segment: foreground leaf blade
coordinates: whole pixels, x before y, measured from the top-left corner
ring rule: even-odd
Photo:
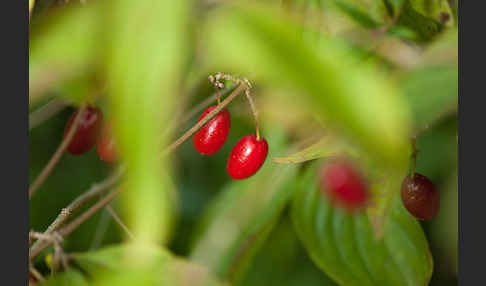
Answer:
[[[297,234],[315,263],[334,280],[341,285],[427,285],[432,273],[432,259],[425,236],[418,222],[406,212],[398,196],[394,196],[392,208],[385,224],[383,239],[376,239],[369,217],[364,214],[352,216],[340,209],[332,206],[321,192],[318,186],[316,177],[317,165],[313,164],[299,180],[295,197],[292,204],[292,218]]]

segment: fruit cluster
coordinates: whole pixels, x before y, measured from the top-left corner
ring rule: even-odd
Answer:
[[[114,162],[117,158],[114,139],[111,133],[110,123],[104,125],[102,111],[98,108],[88,106],[82,110],[82,114],[79,114],[80,110],[76,111],[70,118],[65,128],[64,135],[64,139],[68,136],[75,120],[79,115],[77,126],[67,148],[68,152],[73,155],[80,155],[85,153],[96,145],[97,152],[101,160],[109,163]]]
[[[247,135],[241,138],[232,149],[228,159],[226,169],[231,178],[238,180],[245,179],[254,175],[261,167],[265,162],[268,152],[268,145],[266,140],[260,137],[257,123],[256,130],[256,135]],[[228,109],[223,109],[200,129],[193,137],[193,144],[195,149],[202,155],[211,155],[219,151],[226,141],[228,136],[231,124],[231,117]],[[218,80],[226,75],[221,74],[217,74],[216,77],[210,76],[210,80],[214,85],[218,94],[218,89],[223,86]],[[210,107],[203,112],[199,118],[199,122],[216,107],[216,105]],[[248,88],[246,91],[247,96],[250,99]],[[254,106],[251,100],[252,110]],[[230,77],[227,79],[236,80]],[[247,80],[244,84],[249,84]],[[219,99],[218,95],[218,104],[220,104]]]
[[[321,189],[329,198],[331,202],[353,212],[364,208],[370,197],[369,188],[364,176],[355,165],[344,159],[337,159],[327,164],[320,175],[320,185]],[[440,196],[433,183],[425,176],[414,171],[411,174],[406,176],[402,183],[401,190],[401,196],[403,204],[410,214],[422,220],[431,220],[437,215],[440,204]]]
[[[104,124],[102,111],[98,108],[87,106],[80,115],[79,110],[74,113],[69,120],[66,126],[64,134],[64,138],[69,136],[73,123],[77,120],[77,126],[66,149],[70,154],[77,155],[84,154],[96,145],[97,152],[102,161],[109,162],[113,162],[117,160],[116,144],[111,132],[110,124]],[[268,146],[267,142],[264,138],[260,138],[258,123],[256,123],[256,135],[248,135],[241,138],[236,144],[230,153],[227,165],[227,171],[231,178],[239,180],[250,177],[256,173],[265,162],[268,152]],[[217,152],[223,146],[227,139],[231,125],[231,117],[228,109],[223,109],[217,114],[196,133],[194,134],[193,143],[196,150],[203,155],[211,155]],[[250,101],[256,119],[256,113],[255,108],[249,93],[249,87],[251,86],[247,80],[241,80],[219,73],[214,77],[210,75],[210,80],[214,85],[219,96],[218,88],[223,87],[219,80],[224,79],[232,80],[245,85],[247,88],[245,92]],[[217,105],[207,108],[200,116],[198,121],[200,121],[213,110]],[[220,99],[218,95],[218,106],[220,103]]]

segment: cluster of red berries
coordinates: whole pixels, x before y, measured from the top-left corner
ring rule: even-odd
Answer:
[[[265,161],[268,153],[268,146],[267,141],[263,138],[257,138],[260,136],[248,135],[241,138],[232,149],[228,159],[226,169],[231,178],[236,179],[244,179],[252,176],[259,170]],[[194,147],[200,154],[207,155],[211,155],[217,152],[224,144],[228,136],[231,124],[231,118],[228,109],[223,109],[194,135],[193,140]],[[203,112],[199,118],[200,121],[217,106],[211,106]]]
[[[351,211],[355,211],[364,208],[370,196],[368,184],[360,171],[352,164],[345,160],[335,160],[327,165],[322,171],[320,179],[321,190],[327,194],[331,202],[335,204],[343,207]],[[434,185],[427,177],[415,172],[411,175],[407,175],[403,181],[401,188],[401,199],[407,211],[417,218],[424,220],[428,220],[432,219],[437,215],[440,204],[440,199],[439,194]]]
[[[102,111],[98,108],[88,106],[83,111],[78,122],[77,127],[71,140],[67,148],[68,152],[73,155],[77,155],[84,154],[96,145],[97,152],[101,160],[109,163],[114,161],[117,159],[117,155],[115,147],[115,142],[111,132],[110,124],[103,124],[103,116]],[[71,128],[80,111],[78,109],[70,118],[65,128],[64,139],[68,135]]]

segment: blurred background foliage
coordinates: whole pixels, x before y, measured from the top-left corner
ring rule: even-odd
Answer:
[[[457,145],[458,59],[457,0],[279,0],[255,1],[181,0],[176,1],[126,0],[75,1],[37,0],[28,2],[31,14],[29,35],[30,183],[34,181],[61,142],[66,121],[80,104],[87,101],[101,108],[106,119],[112,120],[121,160],[126,169],[119,186],[124,190],[112,205],[136,238],[134,242],[103,208],[63,240],[62,249],[70,255],[70,268],[54,273],[48,260],[54,249],[48,247],[32,263],[48,279],[47,285],[250,285],[457,285]],[[232,115],[231,130],[225,146],[213,156],[201,157],[187,141],[167,157],[158,156],[163,149],[196,123],[202,105],[215,92],[207,76],[220,71],[249,79],[260,116],[261,132],[269,144],[269,156],[259,173],[244,181],[231,180],[225,170],[228,154],[240,137],[254,132],[254,122],[244,94],[237,97],[227,107]],[[67,205],[95,183],[103,181],[118,167],[101,162],[94,149],[79,157],[65,154],[29,204],[30,229],[43,232]],[[344,153],[360,162],[372,184],[373,204],[360,216],[351,216],[331,207],[315,185],[318,168],[326,163],[326,158]],[[441,192],[441,209],[436,219],[420,223],[407,213],[397,198],[402,180],[410,168],[410,138],[417,137],[417,171],[429,177]],[[81,214],[88,206],[82,207],[75,215]]]

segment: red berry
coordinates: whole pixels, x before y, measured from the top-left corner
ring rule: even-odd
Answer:
[[[224,144],[228,136],[231,124],[231,120],[229,111],[227,109],[223,109],[214,117],[207,123],[194,135],[193,142],[195,149],[200,153],[204,155],[210,155],[216,153]],[[217,106],[211,106],[202,113],[198,120],[199,121],[204,118],[207,114],[213,110]]]
[[[262,138],[258,140],[255,135],[247,135],[239,140],[231,151],[227,164],[227,173],[234,179],[245,179],[255,174],[264,163],[268,153],[268,145],[266,140]]]
[[[356,210],[364,207],[369,196],[368,186],[362,174],[349,162],[342,160],[337,160],[330,163],[323,169],[320,182],[321,190],[327,194],[332,202],[337,204],[349,210]]]
[[[406,209],[415,217],[424,220],[429,220],[434,218],[438,212],[440,204],[440,196],[433,183],[425,176],[418,173],[414,173],[414,176],[408,175],[403,181],[401,188],[401,193],[402,201]]]
[[[117,156],[115,140],[113,136],[111,131],[110,124],[106,124],[103,128],[100,139],[97,144],[97,152],[101,160],[106,161],[104,162],[110,163],[116,160],[117,160]]]
[[[87,107],[82,114],[78,124],[77,128],[73,137],[72,138],[70,143],[67,148],[68,152],[74,155],[82,154],[86,152],[92,148],[96,143],[102,126],[103,116],[101,110],[97,108],[91,107]],[[64,137],[66,137],[79,111],[76,111],[71,117],[66,126],[64,134]]]

